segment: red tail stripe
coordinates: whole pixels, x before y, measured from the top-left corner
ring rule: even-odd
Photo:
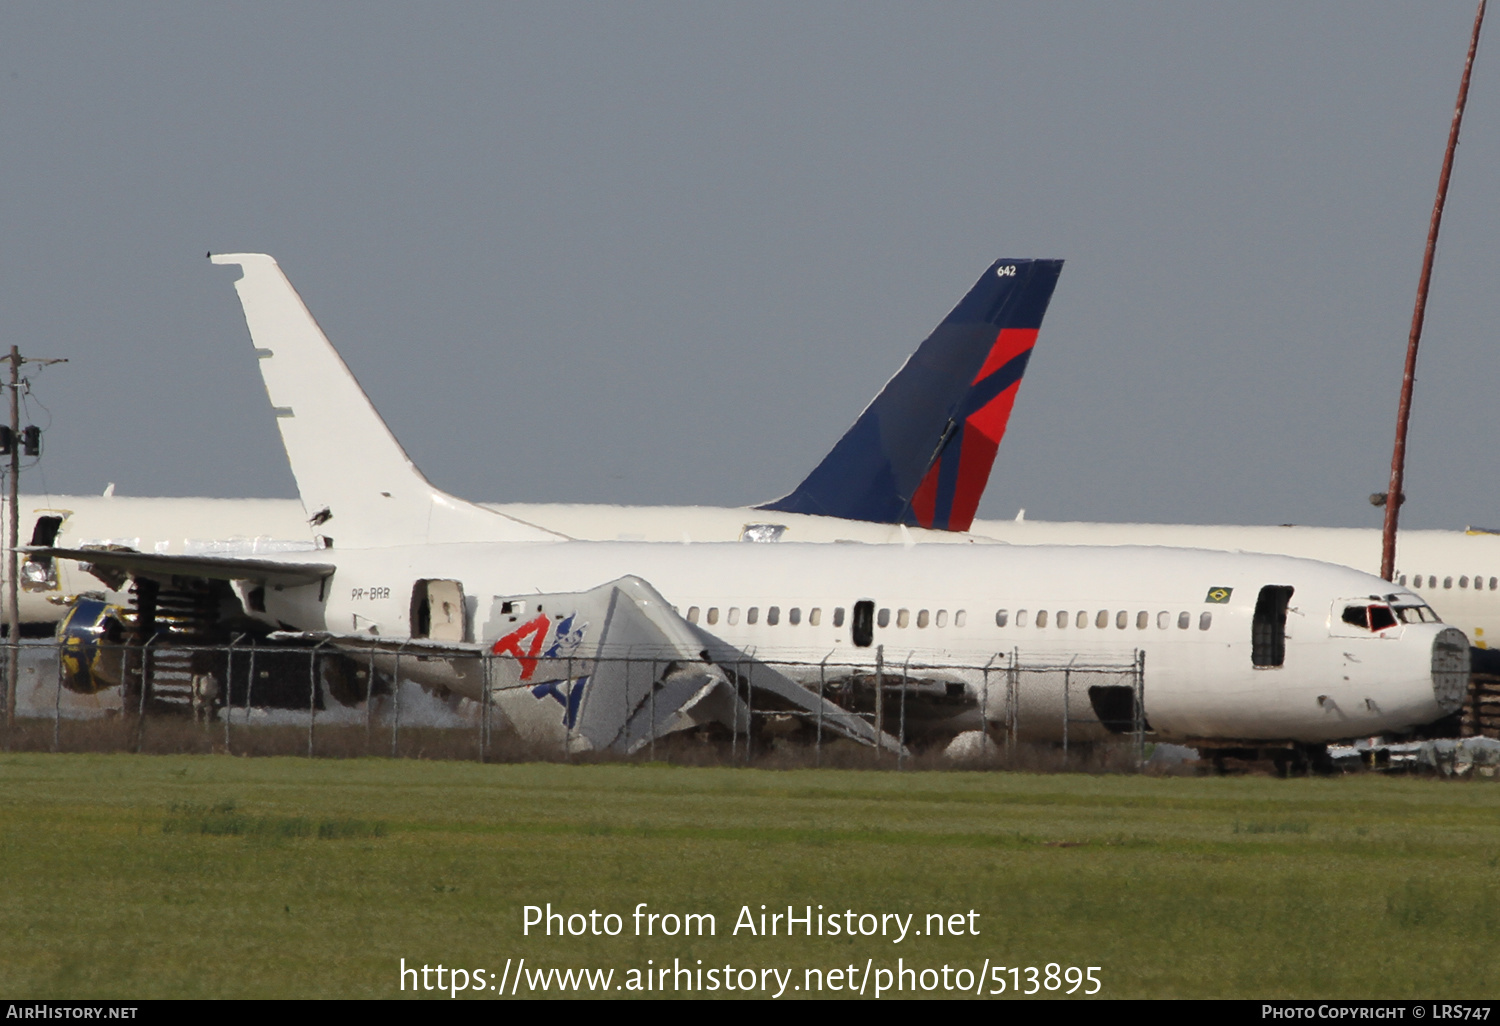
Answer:
[[[1008,423],[1019,386],[1018,381],[966,420],[958,477],[948,523],[948,530],[966,531],[970,528],[989,477],[998,448]]]
[[[939,472],[942,461],[941,457],[929,469],[913,496],[911,504],[913,514],[919,526],[930,528],[934,519]]]
[[[1040,329],[1027,329],[1005,328],[1000,330],[985,362],[972,383],[977,384],[1019,355],[1034,346]]]

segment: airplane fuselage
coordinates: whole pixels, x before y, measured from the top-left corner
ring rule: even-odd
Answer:
[[[1402,731],[1437,719],[1457,709],[1468,673],[1462,633],[1435,622],[1419,622],[1419,596],[1348,568],[1288,558],[1147,547],[662,544],[565,542],[492,546],[454,544],[320,552],[338,567],[324,584],[265,593],[265,620],[299,628],[394,639],[413,636],[413,595],[420,582],[455,581],[463,597],[462,639],[491,644],[513,625],[500,600],[518,595],[580,591],[627,573],[649,579],[686,619],[757,658],[807,679],[823,666],[870,671],[879,657],[887,667],[965,667],[976,672],[1014,652],[1025,662],[1063,666],[1071,659],[1126,663],[1146,653],[1145,715],[1157,738],[1265,738],[1315,742]],[[1267,587],[1288,589],[1282,644],[1274,654],[1257,652],[1256,619]],[[1060,695],[1021,699],[1030,736],[1060,734]],[[1399,611],[1394,624],[1378,631],[1345,623],[1346,609],[1373,605]],[[480,677],[433,664],[432,681],[477,699]],[[981,699],[992,721],[1005,716],[1002,680],[997,674]],[[872,621],[867,638],[855,636],[856,606],[867,602]],[[408,659],[402,673],[422,680],[422,664]],[[966,685],[983,687],[972,671]]]

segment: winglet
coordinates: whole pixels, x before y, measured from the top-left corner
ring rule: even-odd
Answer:
[[[961,531],[970,527],[1008,421],[1017,391],[1062,267],[1062,260],[997,260],[874,399],[829,454],[791,494],[757,508]]]
[[[273,258],[263,254],[210,254],[213,264],[238,266],[245,272],[235,283],[288,457],[312,528],[327,546],[361,547],[453,541],[557,540],[560,536],[449,495],[430,485],[398,443]]]

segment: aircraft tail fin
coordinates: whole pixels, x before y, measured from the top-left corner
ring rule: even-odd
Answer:
[[[214,264],[239,266],[244,274],[235,283],[291,467],[313,532],[326,548],[336,539],[342,548],[452,541],[556,540],[560,536],[449,495],[430,485],[398,443],[274,259],[264,254],[222,254],[209,257]]]
[[[833,449],[791,494],[757,508],[958,531],[970,528],[1009,418],[1012,406],[1064,261],[1056,259],[997,260],[889,381]]]

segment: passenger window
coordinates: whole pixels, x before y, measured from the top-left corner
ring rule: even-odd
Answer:
[[[1017,628],[1025,628],[1028,624],[1028,610],[1022,609],[1017,611],[1015,620]]]
[[[845,611],[843,607],[835,607],[832,624],[835,628],[839,628],[843,626],[845,617]]]
[[[924,609],[919,611],[917,618],[917,626],[919,629],[926,628],[929,623],[929,611]]]
[[[1107,628],[1110,618],[1108,610],[1101,610],[1097,613],[1095,623],[1097,628]]]
[[[1432,575],[1428,575],[1428,587],[1434,588],[1437,587],[1437,578]]]
[[[1403,574],[1399,576],[1398,581],[1399,585],[1403,586],[1403,587],[1407,585],[1407,576]]]
[[[1116,627],[1119,629],[1125,629],[1129,621],[1128,611],[1120,610],[1116,616]]]
[[[903,608],[898,611],[897,618],[897,627],[903,629],[909,625],[910,619],[910,614],[908,609]]]
[[[809,611],[808,622],[810,626],[815,627],[820,626],[821,620],[821,607],[815,607]]]
[[[851,633],[854,645],[858,647],[868,647],[872,644],[873,634],[872,620],[874,616],[874,603],[870,601],[859,601],[853,607]],[[842,618],[842,607],[836,611],[836,621]]]
[[[717,624],[719,617],[719,611],[717,607],[710,607],[707,612],[706,617],[706,624],[713,625]]]
[[[1460,576],[1459,581],[1459,587],[1465,590],[1468,586],[1468,576]]]
[[[695,624],[699,622],[699,607],[695,606],[690,606],[687,615],[688,622]]]
[[[740,617],[740,611],[738,607],[730,607],[727,616],[727,623],[730,625],[738,625]]]
[[[935,619],[935,626],[938,628],[944,628],[947,624],[947,617],[948,615],[946,610],[938,610]]]
[[[746,616],[746,621],[747,625],[755,625],[758,621],[759,612],[758,607],[749,607]]]
[[[1490,577],[1488,580],[1488,586],[1489,590],[1493,591],[1497,589],[1497,577]]]
[[[1453,584],[1453,580],[1451,576],[1449,577],[1445,577],[1443,584],[1444,589],[1451,589]]]
[[[1369,615],[1370,629],[1377,632],[1398,625],[1391,608],[1381,605],[1369,607]]]
[[[1160,611],[1157,615],[1157,625],[1159,629],[1167,629],[1170,624],[1170,613],[1167,611]]]
[[[1055,623],[1058,628],[1066,628],[1069,623],[1069,613],[1065,610],[1055,613]]]
[[[1191,618],[1189,612],[1182,612],[1178,614],[1177,624],[1178,628],[1185,630],[1189,627]]]
[[[996,611],[995,618],[996,627],[1006,627],[1008,620],[1008,611],[1004,609]],[[1018,626],[1025,626],[1021,622],[1018,615]]]
[[[1264,586],[1259,592],[1252,622],[1252,665],[1259,667],[1276,667],[1284,664],[1285,654],[1285,629],[1288,605],[1294,589],[1288,586]]]
[[[1039,628],[1044,628],[1047,626],[1048,614],[1047,610],[1039,610],[1036,615],[1035,625]]]
[[[957,628],[964,628],[966,624],[966,610],[957,610],[954,615],[954,626]]]
[[[798,625],[801,621],[801,611],[799,607],[794,607],[789,610],[788,620],[791,625]]]
[[[1148,611],[1139,611],[1137,615],[1136,622],[1137,629],[1145,630],[1149,625],[1150,618]]]
[[[1212,612],[1206,611],[1200,614],[1198,629],[1201,631],[1206,631],[1210,629],[1212,621]]]
[[[878,613],[877,622],[879,627],[886,628],[889,626],[891,617],[889,608],[881,608]]]
[[[767,626],[774,626],[778,624],[780,619],[780,611],[778,606],[768,607],[766,620]]]

